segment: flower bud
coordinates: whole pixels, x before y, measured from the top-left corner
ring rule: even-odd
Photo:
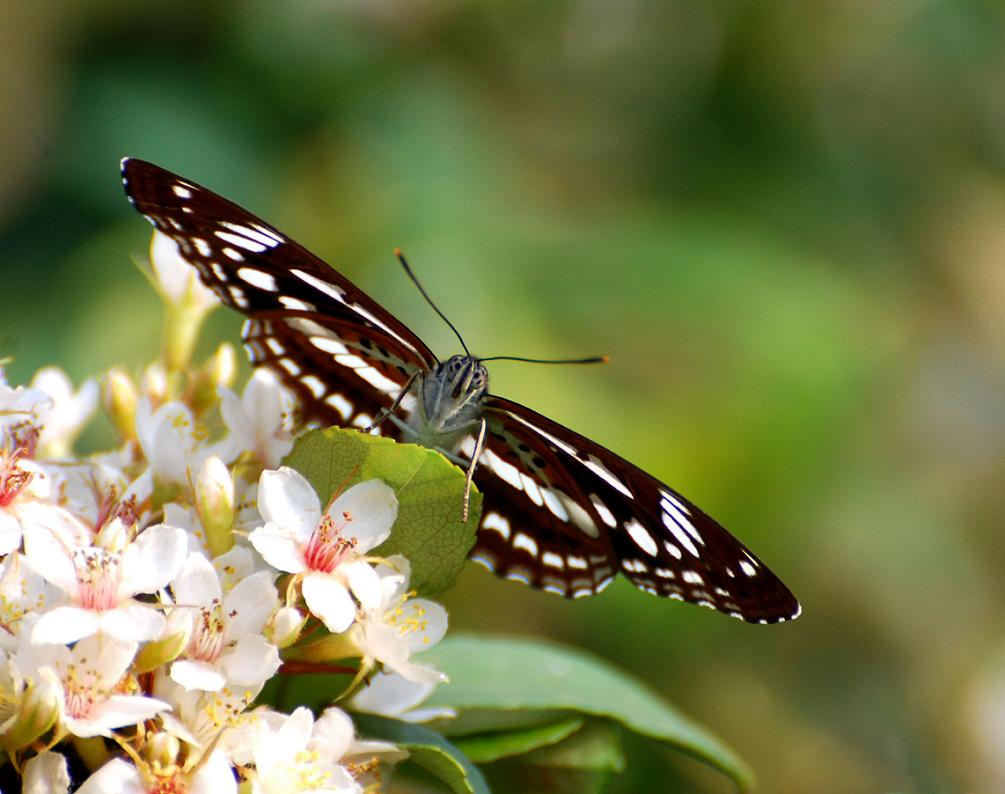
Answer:
[[[234,347],[228,343],[223,343],[217,348],[216,352],[203,363],[192,379],[192,391],[190,399],[190,404],[197,415],[201,415],[216,404],[218,400],[218,389],[222,387],[227,388],[233,383],[237,372],[237,361]]]
[[[216,386],[231,387],[236,377],[237,371],[237,356],[233,345],[226,342],[220,345],[215,352],[203,365],[202,370],[206,373],[207,379],[214,387],[214,392]]]
[[[102,383],[102,402],[105,411],[121,435],[127,439],[135,438],[135,422],[138,393],[137,387],[131,378],[121,368],[113,368],[106,373]]]
[[[171,238],[156,230],[151,240],[150,259],[156,288],[166,305],[164,333],[164,360],[169,372],[182,371],[188,364],[200,329],[207,312],[219,304],[215,294],[201,283],[197,273],[181,255],[177,245]]]
[[[178,769],[181,750],[181,741],[171,733],[157,732],[148,735],[144,750],[145,757],[155,775],[173,775]]]
[[[281,607],[274,616],[270,629],[271,640],[280,649],[286,648],[294,644],[299,638],[307,617],[294,607]]]
[[[57,677],[48,667],[41,671],[39,680],[28,682],[16,718],[2,738],[2,746],[9,751],[19,749],[32,743],[52,728],[59,717],[62,704],[61,687]]]
[[[232,533],[235,515],[234,500],[234,484],[230,472],[219,457],[211,456],[203,463],[195,482],[195,505],[198,516],[206,532],[206,542],[211,555],[215,557],[229,550],[234,544]]]
[[[189,632],[183,630],[162,635],[161,639],[144,644],[141,648],[133,661],[132,667],[133,673],[139,674],[150,672],[175,660],[187,647],[190,637]]]
[[[94,540],[94,545],[109,552],[116,553],[122,552],[129,543],[128,528],[118,516],[103,525]]]
[[[141,382],[141,394],[147,398],[153,408],[164,403],[167,398],[168,388],[168,380],[166,371],[161,363],[152,363],[144,371]]]

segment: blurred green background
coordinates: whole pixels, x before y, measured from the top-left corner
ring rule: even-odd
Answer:
[[[764,792],[1005,791],[1005,396],[1005,11],[994,2],[738,2],[373,0],[281,2],[15,2],[1,7],[0,267],[4,284],[0,341],[13,383],[54,361],[78,379],[119,362],[136,367],[157,349],[157,302],[129,260],[145,249],[150,231],[123,199],[116,164],[126,154],[152,159],[255,210],[349,275],[444,354],[455,351],[450,333],[421,301],[391,256],[399,244],[476,353],[544,356],[611,354],[608,368],[545,368],[501,362],[492,367],[493,390],[533,406],[625,454],[705,507],[764,558],[804,602],[804,615],[794,624],[762,628],[649,597],[620,582],[596,600],[567,603],[471,569],[446,599],[454,627],[549,636],[587,647],[629,669],[731,743],[756,769]],[[686,758],[641,741],[630,743],[629,769],[613,791],[728,791],[728,782]],[[219,311],[210,324],[211,338],[237,340],[239,319]]]

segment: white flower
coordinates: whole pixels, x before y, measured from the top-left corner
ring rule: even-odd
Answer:
[[[414,683],[433,683],[447,681],[446,676],[431,668],[413,663],[410,659],[411,654],[427,649],[439,641],[445,633],[447,626],[447,612],[441,605],[424,598],[411,598],[407,590],[409,570],[407,560],[397,555],[388,559],[389,565],[380,565],[377,572],[381,583],[381,601],[376,607],[364,608],[361,617],[352,628],[352,638],[368,662],[377,661]]]
[[[343,737],[335,735],[329,722],[316,727],[309,709],[301,706],[275,726],[263,721],[255,735],[251,750],[257,772],[252,785],[253,794],[293,794],[297,792],[328,792],[332,794],[362,794],[363,789],[338,762],[342,754],[348,747],[348,742],[332,741]],[[349,742],[353,739],[350,731]]]
[[[62,704],[62,722],[68,732],[79,737],[110,736],[114,729],[142,722],[170,707],[168,703],[140,695],[121,694],[121,683],[137,649],[136,643],[121,644],[106,637],[90,636],[79,641],[70,649],[63,645],[43,644],[26,644],[19,652],[16,662],[27,678],[39,680],[47,670],[53,672],[60,685]]]
[[[0,624],[4,629],[0,634],[0,648],[12,653],[29,617],[44,613],[57,592],[25,563],[21,554],[16,552],[8,555],[0,563]]]
[[[167,765],[159,775],[154,769],[139,770],[135,765],[121,758],[114,758],[95,772],[76,790],[76,794],[148,794],[151,792],[175,791],[187,794],[232,794],[237,792],[237,784],[231,766],[220,752],[213,752],[205,761],[201,760],[191,773],[176,765]]]
[[[209,456],[210,451],[200,445],[196,437],[193,418],[190,409],[180,402],[169,402],[152,411],[150,401],[144,398],[139,401],[136,420],[136,434],[144,455],[156,480],[174,484],[187,484],[191,472],[198,471],[204,459]]]
[[[372,480],[357,484],[338,497],[323,515],[317,496],[307,481],[296,471],[283,467],[276,471],[262,472],[257,505],[266,525],[251,533],[249,540],[266,561],[277,569],[298,575],[302,582],[302,593],[310,611],[321,619],[332,633],[339,633],[348,628],[356,617],[356,601],[364,607],[378,607],[381,602],[380,582],[373,568],[362,559],[363,554],[386,540],[397,515],[398,502],[393,490],[381,481]]]
[[[379,672],[349,701],[354,711],[376,714],[408,722],[417,723],[457,716],[455,710],[448,707],[417,708],[429,697],[437,684],[431,682],[415,683],[396,673]]]
[[[235,692],[226,687],[216,692],[185,689],[166,676],[158,674],[155,679],[153,694],[172,704],[173,711],[160,716],[165,730],[194,747],[215,747],[231,764],[245,766],[252,762],[250,747],[252,737],[263,719],[275,723],[270,710],[261,707],[248,712],[250,704],[261,690],[261,686]]]
[[[98,384],[92,379],[86,380],[78,390],[74,391],[72,383],[64,372],[59,367],[46,367],[36,373],[30,386],[50,396],[49,404],[40,408],[38,412],[41,430],[38,440],[38,447],[41,454],[56,457],[69,455],[70,445],[93,414],[98,403]]]
[[[53,505],[42,503],[51,493],[51,481],[47,474],[36,462],[24,459],[21,449],[10,453],[7,449],[0,449],[0,555],[8,554],[21,546],[22,535],[26,528],[40,525],[54,528],[67,528],[77,522],[65,511]]]
[[[6,448],[12,451],[21,448],[31,457],[34,453],[38,435],[39,414],[50,406],[53,398],[38,389],[30,389],[20,386],[13,388],[7,385],[2,369],[0,367],[0,448]]]
[[[123,642],[140,642],[158,637],[166,622],[155,606],[135,600],[135,594],[154,593],[167,585],[179,571],[185,559],[186,541],[184,530],[164,525],[156,525],[143,531],[120,551],[92,546],[70,545],[50,532],[40,529],[27,533],[25,540],[25,558],[27,563],[44,578],[66,594],[70,603],[50,610],[43,615],[33,629],[33,642],[69,643],[100,631]]]
[[[233,392],[222,387],[218,389],[221,413],[229,432],[228,436],[220,446],[220,455],[226,460],[232,460],[245,452],[250,452],[265,468],[275,468],[292,448],[292,439],[289,427],[294,402],[293,398],[272,373],[264,369],[256,369],[244,389],[240,401]]]
[[[204,313],[220,303],[214,293],[201,282],[196,271],[182,256],[176,244],[170,237],[156,230],[151,241],[150,260],[155,278],[155,286],[164,299],[170,304]]]
[[[263,629],[279,603],[270,572],[263,571],[252,575],[240,582],[224,597],[217,573],[212,564],[197,552],[189,556],[173,584],[172,588],[180,613],[189,617],[189,642],[181,657],[172,664],[170,674],[172,679],[187,689],[220,690],[228,683],[242,687],[260,685],[275,674],[280,665],[278,650],[262,636]]]
[[[25,764],[22,789],[22,794],[64,794],[69,791],[70,779],[65,757],[58,753],[46,750],[33,757]]]

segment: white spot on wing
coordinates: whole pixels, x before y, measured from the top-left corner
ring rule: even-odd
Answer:
[[[221,221],[221,225],[242,236],[265,247],[262,250],[266,248],[274,248],[284,241],[257,224],[253,227],[246,226],[225,221]]]
[[[656,556],[658,549],[655,539],[651,535],[640,522],[633,518],[625,524],[625,528],[628,532],[634,542],[644,551],[651,556]]]
[[[250,303],[247,299],[243,290],[236,286],[230,285],[228,288],[231,298],[235,304],[242,309],[246,309],[250,307]]]
[[[176,196],[182,199],[190,199],[192,195],[191,190],[179,184],[172,185],[172,189]]]
[[[278,287],[274,276],[264,271],[248,267],[242,267],[237,270],[237,275],[247,283],[260,289],[271,292],[278,292]]]
[[[234,249],[228,246],[224,246],[222,251],[227,257],[235,261],[239,262],[244,261],[244,256]]]
[[[315,375],[307,375],[300,379],[301,381],[312,393],[316,398],[321,398],[324,394],[326,390],[325,384]]]
[[[682,577],[684,581],[690,584],[697,584],[699,585],[704,584],[704,580],[700,574],[694,571],[687,570],[683,572]]]
[[[521,473],[516,467],[505,461],[491,450],[486,450],[482,456],[484,460],[488,465],[492,472],[516,489],[522,490]]]
[[[555,492],[549,488],[542,488],[541,490],[544,501],[549,510],[559,519],[566,522],[570,519],[568,512]]]
[[[664,512],[663,517],[663,522],[679,543],[693,556],[698,557],[699,553],[690,536],[684,532],[670,514]]]
[[[285,357],[278,360],[279,365],[290,374],[296,377],[302,372],[302,368],[291,359]]]
[[[255,253],[261,253],[267,250],[269,246],[265,246],[258,242],[239,235],[217,230],[213,233],[222,240],[245,250]]]
[[[311,304],[289,296],[283,295],[278,297],[279,302],[286,308],[295,311],[316,311],[316,307]]]
[[[341,303],[345,304],[344,292],[334,285],[296,268],[289,271],[298,278],[319,291]]]
[[[522,532],[517,532],[512,544],[514,549],[522,549],[528,552],[531,556],[536,557],[538,553],[538,545],[536,541],[528,535]]]
[[[337,340],[327,336],[311,336],[309,339],[310,343],[320,350],[335,355],[347,354],[348,350],[342,343]]]
[[[199,254],[205,257],[209,257],[212,253],[212,248],[207,242],[207,241],[201,238],[192,238],[192,242]]]
[[[398,383],[382,374],[379,370],[371,366],[364,366],[355,369],[356,374],[379,390],[385,392],[397,392],[400,388]]]
[[[493,530],[500,534],[507,541],[510,536],[510,526],[508,520],[496,512],[488,512],[482,522],[482,526],[487,529]]]
[[[748,577],[752,577],[756,575],[756,571],[755,567],[745,560],[741,560],[739,564],[741,569]]]
[[[325,398],[325,402],[339,412],[343,420],[348,419],[352,412],[352,404],[343,394],[332,394]]]
[[[612,513],[604,503],[600,500],[598,496],[594,494],[590,494],[590,499],[603,522],[608,526],[612,528],[617,527],[617,522]]]
[[[588,569],[588,565],[585,558],[573,555],[568,555],[567,561],[570,568],[582,570]]]
[[[553,552],[547,551],[542,556],[542,563],[547,566],[559,569],[564,569],[564,563],[563,559],[560,555]]]

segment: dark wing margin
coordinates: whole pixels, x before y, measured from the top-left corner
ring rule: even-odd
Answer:
[[[618,571],[645,592],[706,606],[751,623],[776,623],[796,618],[801,608],[792,593],[755,555],[712,518],[668,486],[607,449],[520,404],[490,395],[484,405],[489,427],[487,450],[480,460],[475,479],[485,498],[479,536],[470,558],[500,575],[570,597],[587,596],[604,588]]]

